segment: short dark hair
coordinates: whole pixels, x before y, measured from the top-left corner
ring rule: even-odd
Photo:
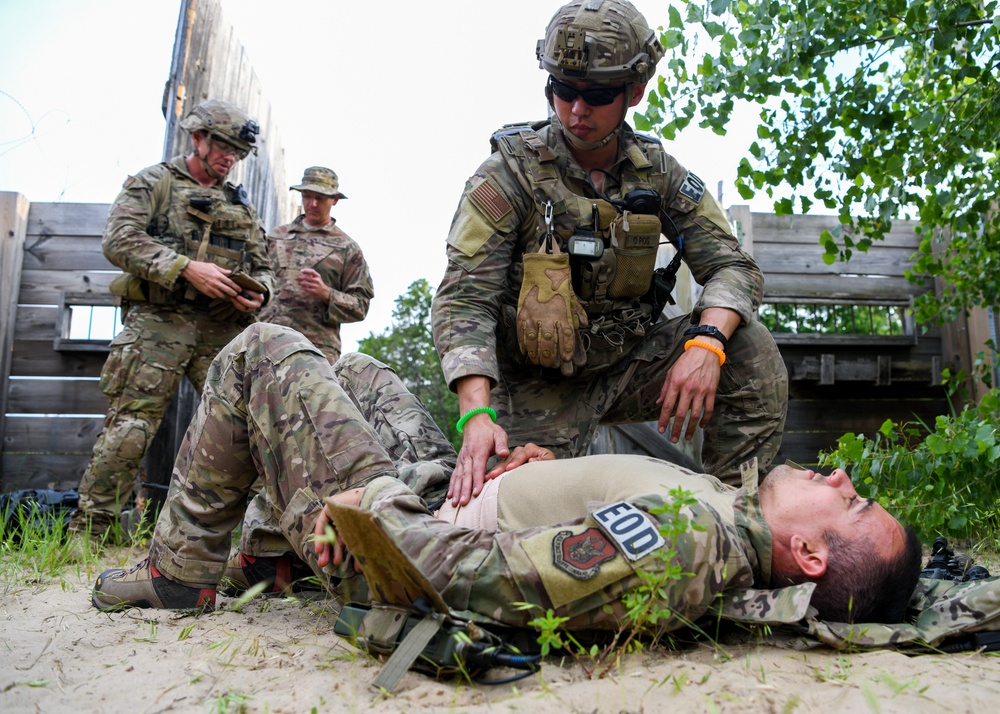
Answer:
[[[810,603],[818,610],[820,619],[838,622],[872,622],[892,624],[904,621],[911,596],[917,585],[922,559],[922,546],[913,528],[905,527],[905,547],[894,557],[884,560],[877,555],[877,550],[869,538],[857,538],[852,543],[833,531],[824,533],[829,552],[826,570],[820,578],[812,580],[817,585]],[[798,583],[811,581],[800,573],[783,578],[778,573],[779,579]]]

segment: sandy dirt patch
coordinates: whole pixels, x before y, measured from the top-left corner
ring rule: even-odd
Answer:
[[[59,582],[7,584],[0,597],[0,712],[266,712],[273,713],[346,712],[743,712],[756,714],[802,712],[992,712],[1000,699],[1000,658],[986,653],[911,657],[894,651],[841,654],[825,648],[801,652],[768,645],[698,646],[682,651],[630,655],[611,677],[590,681],[576,662],[549,659],[540,674],[510,685],[484,686],[455,681],[439,682],[416,673],[408,673],[392,696],[381,695],[369,687],[380,666],[332,632],[336,609],[325,599],[257,599],[238,612],[225,609],[196,617],[150,610],[105,614],[91,607],[90,591],[96,572],[69,572]],[[222,608],[234,601],[219,599]]]

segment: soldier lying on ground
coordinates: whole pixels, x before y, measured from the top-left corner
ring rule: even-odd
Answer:
[[[512,625],[523,625],[535,615],[513,608],[513,602],[530,602],[569,618],[568,628],[614,627],[621,617],[620,595],[640,582],[635,569],[659,567],[653,552],[661,543],[640,549],[641,538],[617,538],[621,523],[601,524],[628,510],[656,533],[654,509],[671,498],[669,489],[682,485],[696,500],[681,512],[704,530],[689,530],[674,543],[682,571],[692,574],[670,584],[663,603],[673,614],[665,629],[699,618],[722,590],[775,587],[810,581],[817,583],[812,603],[825,619],[892,622],[901,619],[920,570],[920,546],[914,534],[871,499],[859,499],[846,473],[838,469],[828,476],[784,466],[771,471],[758,493],[756,467],[745,466],[740,489],[647,457],[611,455],[554,461],[549,451],[530,446],[515,450],[471,510],[443,511],[458,524],[435,518],[426,503],[445,494],[456,454],[419,403],[386,367],[363,355],[345,355],[334,372],[322,354],[299,334],[274,325],[256,324],[231,343],[213,362],[196,416],[186,435],[175,467],[167,504],[157,523],[148,558],[128,570],[111,569],[98,576],[92,601],[100,609],[132,606],[177,609],[213,604],[222,575],[242,569],[242,582],[251,583],[290,558],[268,558],[266,530],[273,548],[275,535],[340,597],[365,598],[365,586],[343,554],[312,538],[327,520],[324,499],[341,497],[375,513],[379,523],[455,610],[475,612]],[[242,536],[243,556],[228,562],[231,532],[244,516],[247,494],[259,476],[266,486],[253,503],[257,517]]]

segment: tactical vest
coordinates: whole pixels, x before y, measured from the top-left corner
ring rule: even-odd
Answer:
[[[526,192],[532,196],[536,211],[526,234],[532,237],[523,252],[545,250],[545,242],[539,240],[550,230],[565,252],[570,238],[582,229],[591,231],[605,246],[599,259],[571,258],[574,292],[588,316],[589,326],[581,331],[587,354],[586,371],[600,370],[616,362],[642,340],[658,317],[649,293],[661,230],[658,217],[633,214],[620,215],[618,210],[605,200],[580,196],[567,187],[560,172],[557,158],[537,131],[550,124],[546,122],[507,125],[492,136],[491,147],[500,153]],[[641,142],[631,143],[626,150],[627,160],[620,164],[620,182],[608,187],[607,195],[614,200],[636,189],[653,189],[662,199],[666,190],[667,156],[658,141],[636,135]],[[521,245],[513,256],[509,275],[515,302],[523,274]]]
[[[206,188],[190,181],[174,181],[175,167],[170,162],[159,165],[165,169],[153,186],[151,198],[151,217],[145,231],[164,245],[192,260],[211,262],[235,272],[242,269],[249,274],[249,259],[245,246],[255,226],[255,220],[244,188],[226,182],[222,188]],[[126,273],[114,280],[109,287],[112,294],[131,302],[148,302],[160,305],[175,305],[181,303],[209,304],[210,299],[189,286],[182,284],[172,290],[134,275]]]

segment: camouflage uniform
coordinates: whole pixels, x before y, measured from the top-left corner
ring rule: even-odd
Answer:
[[[278,227],[267,235],[267,250],[276,274],[274,298],[260,313],[260,320],[291,327],[301,332],[326,354],[331,364],[339,359],[341,351],[340,324],[360,321],[365,318],[374,291],[367,264],[359,245],[335,225],[334,218],[325,226],[317,228],[306,225],[302,215],[291,223]],[[295,278],[303,268],[311,268],[317,271],[331,290],[330,302],[323,304],[316,298],[303,292]]]
[[[253,554],[267,552],[268,543],[254,542],[250,532],[260,526],[283,539],[278,551],[291,550],[315,568],[316,559],[309,538],[323,497],[364,483],[380,475],[394,475],[428,498],[442,496],[455,463],[455,451],[416,398],[407,392],[391,369],[364,355],[350,353],[338,362],[336,374],[320,351],[298,333],[285,327],[260,323],[251,326],[218,355],[209,372],[202,400],[183,441],[166,504],[157,523],[150,552],[151,563],[173,580],[194,584],[216,584],[221,577],[230,551],[230,534],[245,516],[247,495],[259,476],[265,487],[252,503],[240,550]]]
[[[634,569],[660,567],[650,555],[631,563],[596,525],[595,514],[605,502],[626,500],[647,513],[670,497],[667,490],[678,485],[694,493],[698,502],[681,513],[705,530],[689,530],[676,544],[684,576],[668,586],[661,604],[672,612],[661,624],[666,631],[711,612],[742,623],[795,626],[793,635],[772,634],[773,640],[801,648],[823,643],[842,648],[942,642],[949,635],[997,628],[999,578],[969,584],[922,580],[910,603],[919,614],[911,624],[887,625],[830,623],[817,620],[809,604],[815,583],[771,589],[772,540],[757,497],[757,470],[751,462],[742,467],[743,488],[735,489],[663,461],[637,456],[596,456],[572,461],[530,463],[502,478],[497,508],[501,532],[471,531],[433,518],[425,503],[445,492],[456,453],[422,407],[387,367],[364,355],[347,355],[338,363],[336,375],[317,349],[296,333],[278,326],[255,324],[221,353],[211,368],[199,410],[187,434],[175,471],[167,506],[156,526],[150,561],[171,579],[193,585],[214,585],[221,578],[230,550],[230,532],[242,517],[249,488],[262,473],[266,488],[259,500],[294,551],[320,574],[309,538],[322,498],[367,482],[361,502],[455,610],[479,620],[522,624],[535,615],[510,608],[511,602],[532,602],[569,618],[568,628],[615,628],[622,614],[621,593],[639,583]],[[362,578],[346,578],[339,591],[363,595]],[[536,502],[541,487],[563,495],[547,499],[540,516]]]
[[[654,140],[635,135],[627,124],[621,127],[618,159],[605,183],[609,198],[616,201],[635,189],[654,189],[682,238],[678,238],[669,222],[663,227],[704,289],[691,315],[655,322],[650,293],[628,298],[614,297],[608,274],[589,274],[585,260],[573,266],[574,291],[588,315],[589,327],[581,330],[588,365],[573,378],[526,363],[518,349],[515,319],[523,275],[522,256],[537,251],[547,229],[544,217],[548,205],[552,210],[552,231],[563,245],[578,227],[594,226],[594,205],[598,205],[599,234],[608,235],[616,209],[596,195],[584,171],[572,157],[556,117],[549,123],[507,126],[493,137],[494,152],[469,181],[452,223],[447,246],[448,266],[433,303],[434,336],[448,384],[470,375],[487,376],[493,385],[491,403],[512,444],[534,441],[565,457],[585,454],[597,425],[647,421],[659,418],[657,401],[667,372],[683,352],[684,330],[697,323],[705,308],[722,307],[738,312],[743,324],[730,338],[715,401],[715,412],[705,432],[704,469],[726,481],[739,482],[739,463],[755,456],[766,467],[779,448],[787,406],[787,378],[782,360],[770,333],[752,318],[762,298],[763,278],[753,259],[741,249],[720,206],[697,177],[687,171]]]
[[[771,556],[770,537],[756,498],[756,470],[747,469],[746,488],[737,490],[667,463],[644,457],[614,456],[590,457],[573,462],[543,462],[527,465],[505,477],[500,492],[504,522],[531,520],[516,514],[517,503],[530,501],[534,483],[554,476],[573,493],[555,513],[543,514],[537,526],[504,533],[472,532],[432,518],[424,503],[444,492],[456,454],[422,407],[388,368],[363,355],[348,355],[338,363],[338,379],[317,350],[296,333],[277,326],[255,324],[221,353],[211,369],[199,409],[186,435],[165,508],[156,526],[149,561],[171,579],[190,585],[212,585],[220,579],[229,553],[230,531],[240,522],[250,487],[260,474],[266,487],[257,499],[294,552],[319,572],[309,537],[323,497],[367,483],[362,501],[444,595],[451,608],[520,624],[534,615],[512,612],[510,602],[529,601],[567,613],[573,627],[610,626],[620,613],[619,595],[638,582],[634,569],[657,567],[651,556],[629,564],[587,516],[597,501],[622,497],[645,511],[663,503],[673,485],[703,492],[702,500],[683,514],[707,530],[690,532],[677,543],[681,564],[694,575],[673,585],[667,599],[675,614],[670,626],[700,615],[721,590],[768,583]],[[568,553],[581,537],[604,544],[588,578],[579,577],[581,562],[554,563],[551,543],[558,537]],[[610,467],[621,473],[612,487],[603,478]],[[567,519],[561,526],[551,526],[552,517]],[[591,485],[589,490],[574,489],[577,482]],[[602,611],[604,603],[612,604],[612,614]]]
[[[91,460],[80,482],[81,512],[94,519],[94,531],[99,531],[115,517],[128,498],[139,475],[143,457],[183,376],[200,391],[213,357],[253,319],[250,315],[233,312],[226,318],[216,316],[220,301],[213,302],[179,277],[191,259],[213,262],[250,275],[269,289],[273,278],[265,250],[263,229],[242,188],[230,185],[203,187],[190,175],[183,156],[130,175],[111,209],[103,240],[104,256],[126,273],[112,284],[112,292],[123,298],[124,328],[114,339],[99,381],[111,404]]]
[[[673,544],[677,554],[673,562],[685,575],[664,585],[659,606],[671,614],[658,622],[663,632],[692,623],[712,608],[721,592],[770,584],[771,537],[757,498],[757,470],[747,465],[741,490],[726,486],[713,477],[699,475],[667,462],[641,456],[607,455],[527,464],[505,475],[499,487],[498,507],[501,531],[495,532],[465,529],[432,517],[404,484],[389,478],[376,479],[364,491],[360,507],[374,511],[381,526],[456,613],[481,621],[485,619],[520,627],[552,607],[556,616],[567,617],[567,629],[616,629],[624,619],[623,594],[643,583],[635,571],[658,572],[665,566],[652,552],[633,561],[596,518],[603,505],[624,501],[644,512],[645,526],[659,524],[652,510],[671,500],[669,490],[679,487],[693,493],[697,502],[680,513],[701,530],[690,529]],[[566,498],[544,500],[558,510],[547,515],[532,506],[541,485],[546,493],[562,492]],[[524,611],[510,606],[517,601],[538,606]],[[605,486],[609,471],[614,473],[614,486]]]

